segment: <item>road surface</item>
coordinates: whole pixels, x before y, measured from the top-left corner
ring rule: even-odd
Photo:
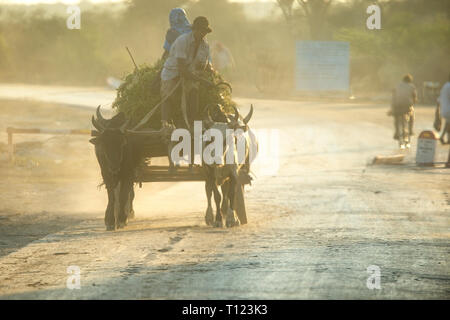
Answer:
[[[438,146],[437,165],[434,169],[415,166],[415,140],[403,163],[396,165],[370,165],[375,155],[389,155],[398,153],[392,137],[392,118],[386,117],[387,105],[236,99],[245,113],[251,101],[255,106],[255,114],[250,124],[263,135],[275,137],[265,144],[272,154],[278,154],[279,168],[262,163],[256,168],[257,179],[245,193],[249,224],[235,228],[219,229],[206,226],[204,220],[206,204],[203,183],[147,184],[137,191],[135,204],[136,218],[126,228],[115,232],[106,232],[102,217],[106,198],[105,191],[95,189],[98,178],[76,181],[71,184],[71,206],[58,210],[62,200],[69,192],[52,183],[37,189],[40,208],[51,207],[43,216],[33,215],[39,225],[43,225],[55,215],[74,218],[62,228],[58,228],[16,247],[0,257],[0,299],[413,299],[450,298],[449,243],[450,170],[443,167],[449,147]],[[432,108],[418,107],[416,133],[431,127],[434,112]],[[13,200],[0,208],[5,221],[15,218],[7,214],[17,205],[23,207],[22,215],[26,216],[28,208],[19,198]],[[80,289],[68,289],[67,284],[69,265],[80,269]],[[368,267],[379,270],[380,288],[369,289],[374,276]],[[88,160],[96,171],[95,158],[90,154]],[[7,243],[5,234],[0,239]]]

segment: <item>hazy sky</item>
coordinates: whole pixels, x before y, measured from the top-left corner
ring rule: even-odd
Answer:
[[[73,4],[78,3],[81,1],[79,0],[0,0],[0,3],[13,4],[27,4],[48,3],[56,3]],[[232,2],[274,2],[274,0],[229,0]],[[110,2],[120,2],[124,0],[88,0],[93,3]]]
[[[80,0],[0,0],[0,3],[13,4],[31,4],[44,3],[48,4],[57,3],[71,4],[75,4],[80,2]],[[110,2],[120,2],[123,0],[88,0],[93,3]]]

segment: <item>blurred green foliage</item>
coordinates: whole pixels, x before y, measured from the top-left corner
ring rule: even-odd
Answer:
[[[359,0],[350,2],[333,13],[332,23],[336,26],[333,30],[333,39],[350,42],[351,58],[351,74],[352,86],[355,91],[381,91],[390,89],[400,80],[404,74],[410,73],[414,76],[416,84],[419,88],[423,81],[438,81],[442,84],[447,81],[450,71],[450,22],[449,18],[450,10],[450,2],[442,0],[435,0],[385,1],[380,3],[381,11],[381,30],[368,30],[365,24],[368,14],[364,14],[367,7],[372,2]],[[339,22],[347,17],[345,24],[339,28]]]
[[[125,113],[126,117],[132,120],[132,125],[137,124],[160,100],[160,95],[158,90],[150,90],[153,86],[154,80],[158,77],[162,67],[162,60],[158,60],[153,66],[142,65],[124,78],[124,82],[120,86],[117,91],[117,96],[112,106],[119,112]],[[158,120],[161,118],[159,110],[152,118]],[[156,124],[159,126],[158,121]]]
[[[161,101],[160,93],[157,86],[155,90],[155,86],[163,64],[161,59],[151,66],[142,65],[131,73],[127,75],[117,91],[117,96],[113,104],[113,108],[120,112],[125,113],[126,117],[131,120],[131,124],[135,125]],[[200,85],[199,92],[199,112],[204,115],[205,107],[210,104],[221,104],[227,112],[231,113],[236,105],[231,98],[231,93],[227,87],[222,86],[218,86],[214,88],[206,88]],[[199,76],[215,84],[219,84],[223,79],[218,72],[211,72],[205,71]],[[146,126],[156,129],[160,128],[160,121],[161,117],[159,108],[149,120]],[[176,126],[184,125],[181,108],[174,108],[172,115]],[[176,90],[174,100],[181,104],[181,97],[180,90]]]

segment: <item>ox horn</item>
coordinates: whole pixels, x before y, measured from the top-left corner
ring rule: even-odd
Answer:
[[[252,116],[253,112],[253,106],[251,103],[251,108],[249,112],[245,118],[244,117],[243,121],[246,125],[250,120]]]
[[[239,119],[239,114],[238,109],[234,106],[233,105],[234,113],[234,121],[238,121]]]
[[[93,125],[98,131],[102,132],[104,129],[103,125],[102,125],[96,120],[94,116],[93,115],[91,120]]]
[[[96,110],[97,120],[101,122],[105,121],[105,120],[101,114],[100,109],[101,106],[99,105]]]
[[[211,116],[209,108],[208,107],[207,114],[207,120],[211,123],[213,123],[214,122]]]

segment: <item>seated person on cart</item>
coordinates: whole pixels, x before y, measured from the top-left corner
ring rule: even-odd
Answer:
[[[209,46],[204,37],[212,31],[210,27],[207,18],[200,16],[195,19],[192,25],[192,31],[181,35],[177,38],[171,46],[168,57],[164,64],[161,74],[161,86],[160,91],[162,100],[166,99],[161,106],[161,120],[163,128],[171,127],[170,122],[172,109],[181,104],[181,108],[185,117],[188,117],[186,125],[192,128],[193,120],[199,120],[198,110],[199,96],[199,86],[200,82],[208,86],[212,85],[208,82],[203,80],[196,75],[196,72],[208,69],[212,69],[210,62],[210,51]],[[182,98],[180,103],[175,92],[181,89]],[[184,100],[187,104],[182,104]]]
[[[166,59],[169,54],[171,46],[180,35],[191,32],[191,25],[187,17],[186,11],[181,8],[175,8],[170,11],[169,18],[170,27],[167,32],[166,35],[163,47],[164,51],[162,59]]]

